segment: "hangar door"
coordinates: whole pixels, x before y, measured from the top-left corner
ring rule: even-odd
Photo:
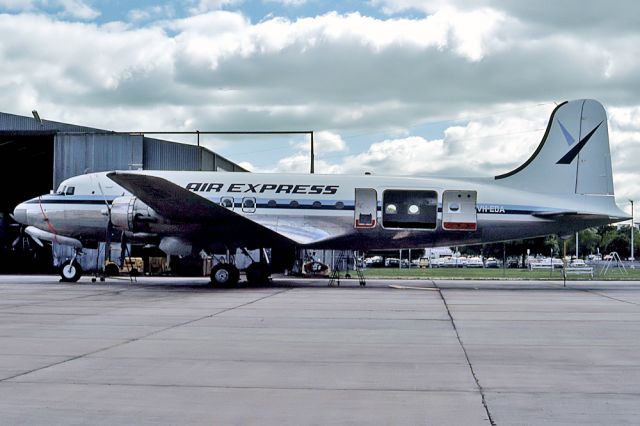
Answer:
[[[476,209],[477,195],[477,191],[448,190],[443,192],[442,213],[442,226],[444,230],[453,231],[477,231],[477,213]]]
[[[87,173],[115,170],[128,170],[141,168],[143,164],[143,137],[138,135],[99,133],[59,133],[55,136],[54,145],[54,185],[55,189],[64,179]]]

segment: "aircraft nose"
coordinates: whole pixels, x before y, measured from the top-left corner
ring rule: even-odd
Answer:
[[[25,225],[27,225],[27,209],[26,204],[22,203],[17,206],[16,206],[12,215],[15,221]]]

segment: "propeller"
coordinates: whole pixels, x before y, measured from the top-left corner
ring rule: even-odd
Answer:
[[[107,215],[108,219],[106,228],[105,243],[105,256],[107,261],[111,261],[111,245],[113,233],[113,227],[111,209],[111,205],[109,204],[101,184],[98,180],[98,187],[105,203],[107,211]]]
[[[28,226],[18,223],[13,223],[8,226],[15,228],[18,228],[18,234],[16,238],[12,242],[11,246],[14,251],[22,241],[26,241],[30,249],[30,242],[28,241],[32,240],[41,247],[44,247],[44,243],[38,238],[30,234],[25,231]]]
[[[121,265],[124,265],[125,258],[128,250],[127,243],[127,238],[125,232],[122,232],[121,239],[121,245],[120,247],[121,251],[120,257],[121,255]]]

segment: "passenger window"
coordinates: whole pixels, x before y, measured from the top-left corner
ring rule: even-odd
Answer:
[[[220,205],[226,208],[233,210],[234,206],[233,199],[233,197],[222,197],[220,203]]]
[[[449,203],[448,206],[448,211],[451,213],[458,213],[460,210],[460,204],[458,203]]]
[[[248,213],[252,213],[256,211],[256,202],[255,198],[251,197],[246,197],[248,198],[243,198],[242,207],[242,211]]]
[[[388,215],[397,214],[397,208],[395,204],[387,204],[385,208],[385,213]]]

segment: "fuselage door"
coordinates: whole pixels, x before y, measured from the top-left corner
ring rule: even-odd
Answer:
[[[377,218],[377,193],[375,189],[367,188],[355,188],[355,195],[354,224],[355,228],[373,228],[376,226]]]
[[[477,231],[477,214],[476,209],[477,195],[477,191],[451,190],[443,191],[442,206],[442,229],[450,231]]]

